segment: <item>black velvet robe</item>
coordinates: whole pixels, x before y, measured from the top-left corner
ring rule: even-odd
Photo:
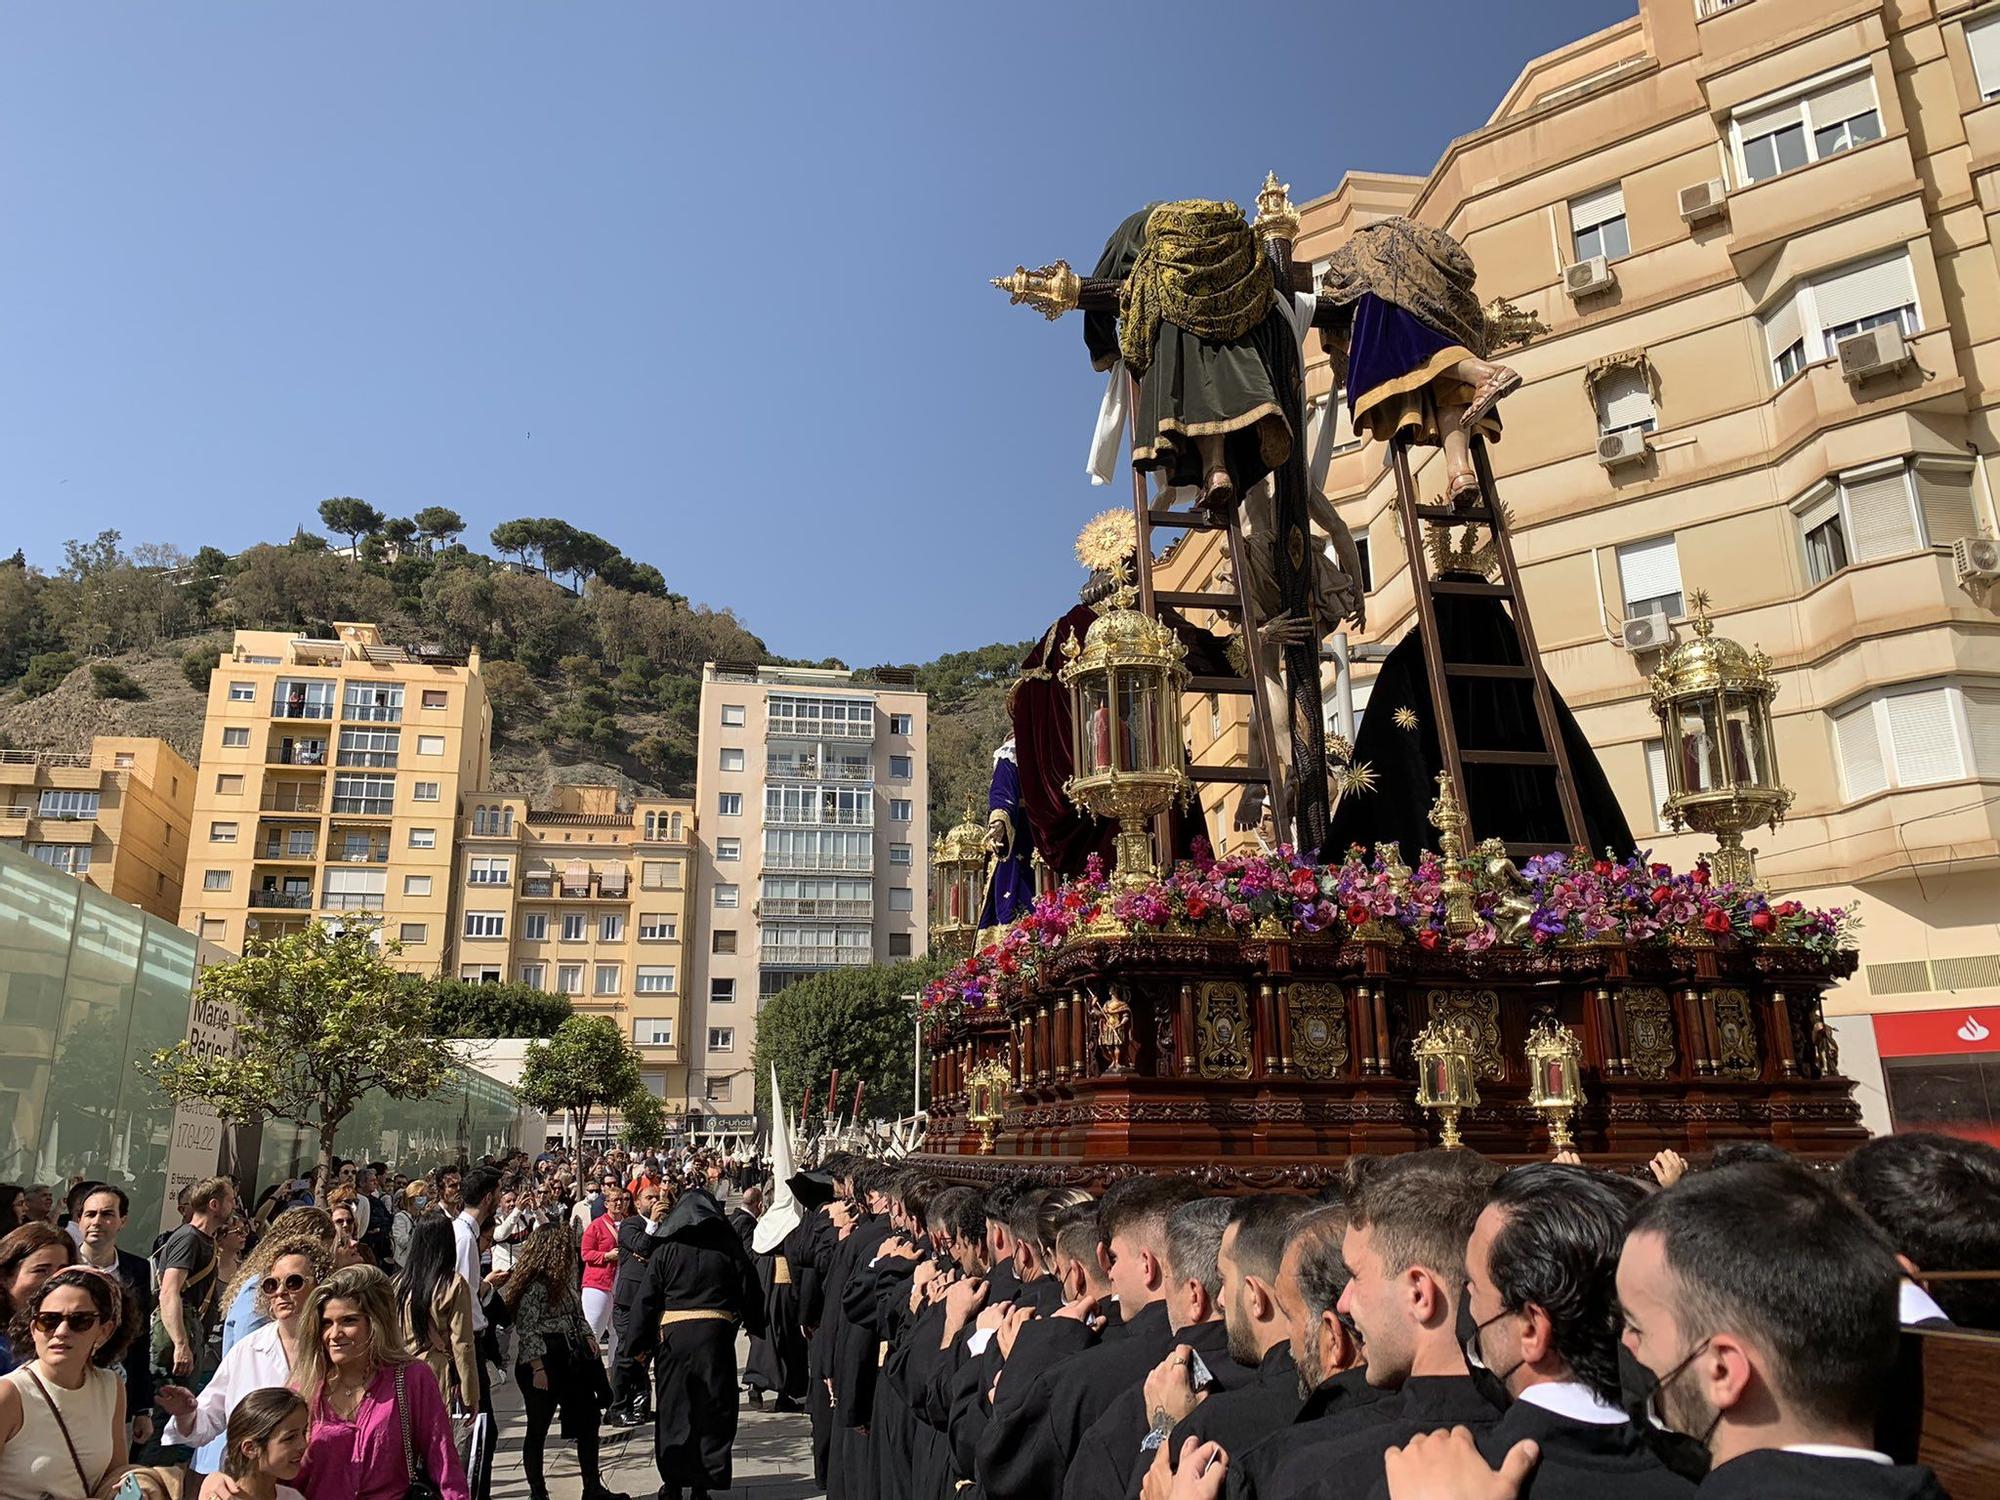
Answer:
[[[1234,1460],[1268,1437],[1293,1424],[1304,1404],[1298,1392],[1298,1372],[1288,1344],[1280,1342],[1267,1353],[1248,1384],[1210,1396],[1173,1429],[1164,1445],[1170,1467],[1176,1468],[1182,1447],[1190,1436],[1200,1442],[1217,1441]],[[1128,1497],[1137,1497],[1147,1467],[1142,1464],[1128,1487]],[[1355,1372],[1349,1372],[1368,1400],[1375,1394]]]
[[[1703,1500],[1946,1500],[1946,1493],[1929,1468],[1919,1465],[1882,1466],[1865,1460],[1824,1457],[1766,1449],[1745,1454],[1712,1470],[1697,1490]]]
[[[1387,1447],[1402,1445],[1418,1434],[1456,1426],[1466,1426],[1476,1439],[1497,1423],[1500,1414],[1465,1376],[1411,1377],[1392,1397],[1352,1410],[1346,1421],[1324,1419],[1299,1423],[1261,1444],[1229,1469],[1227,1493],[1231,1500],[1253,1495],[1265,1500],[1332,1500],[1333,1496],[1362,1500],[1384,1479],[1383,1454]]]
[[[1139,1382],[1129,1384],[1114,1397],[1101,1416],[1085,1431],[1064,1477],[1063,1500],[1090,1500],[1136,1492],[1153,1452],[1140,1448],[1150,1428],[1142,1375]],[[1210,1389],[1218,1394],[1238,1389],[1250,1381],[1256,1372],[1235,1363],[1228,1353],[1226,1324],[1219,1318],[1173,1334],[1174,1345],[1185,1344],[1197,1352],[1215,1380]]]

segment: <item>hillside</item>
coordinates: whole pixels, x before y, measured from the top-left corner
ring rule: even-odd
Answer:
[[[614,784],[629,792],[692,792],[701,663],[713,659],[779,662],[731,611],[695,604],[669,588],[658,570],[556,520],[520,520],[494,528],[492,542],[515,557],[509,564],[458,543],[463,522],[437,507],[407,521],[382,517],[357,500],[323,505],[321,519],[352,538],[346,550],[304,533],[281,545],[262,544],[235,556],[146,544],[126,552],[116,531],[67,546],[64,568],[45,574],[18,554],[0,562],[0,747],[80,751],[95,734],[157,735],[192,760],[197,757],[209,668],[235,628],[288,628],[324,633],[333,620],[380,620],[391,636],[454,651],[480,650],[496,717],[493,757],[495,787],[534,796],[562,784]],[[1005,736],[1004,689],[1026,646],[1001,644],[909,665],[931,698],[930,764],[932,825],[940,829],[958,817],[969,794],[983,808],[992,748]]]

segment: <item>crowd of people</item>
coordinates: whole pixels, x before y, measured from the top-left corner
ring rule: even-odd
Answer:
[[[586,1500],[619,1500],[599,1472],[600,1427],[650,1427],[661,1500],[695,1500],[730,1487],[741,1406],[809,1413],[815,1476],[834,1500],[1374,1500],[1733,1496],[1930,1500],[1944,1491],[1914,1459],[1919,1385],[1901,1335],[1909,1326],[1999,1330],[2000,1270],[2000,1150],[1936,1134],[1871,1140],[1832,1170],[1801,1166],[1770,1147],[1734,1148],[1693,1170],[1669,1151],[1638,1176],[1562,1160],[1504,1169],[1467,1150],[1356,1158],[1327,1193],[1214,1197],[1185,1176],[1125,1175],[1099,1195],[1014,1181],[979,1189],[845,1154],[771,1183],[756,1164],[695,1155],[512,1156],[398,1181],[380,1164],[339,1163],[322,1192],[288,1181],[245,1210],[227,1178],[193,1184],[150,1258],[118,1248],[130,1204],[113,1184],[10,1193],[0,1207],[24,1219],[0,1240],[0,1496],[93,1500],[122,1482],[147,1500],[481,1500],[490,1485],[496,1382],[519,1382],[521,1467],[533,1500],[545,1500],[550,1429],[574,1449]]]

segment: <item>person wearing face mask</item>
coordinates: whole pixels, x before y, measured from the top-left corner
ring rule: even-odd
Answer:
[[[1791,1165],[1752,1163],[1694,1174],[1641,1205],[1633,1216],[1615,1277],[1625,1325],[1619,1371],[1623,1400],[1671,1469],[1700,1481],[1702,1500],[1942,1500],[1944,1492],[1927,1467],[1897,1464],[1873,1446],[1878,1406],[1897,1356],[1899,1264],[1887,1238],[1832,1189]]]
[[[399,1266],[407,1259],[417,1223],[431,1214],[432,1208],[428,1180],[418,1177],[406,1185],[400,1196],[400,1204],[393,1217],[391,1231],[393,1259]]]
[[[1614,1276],[1628,1218],[1646,1195],[1635,1180],[1548,1162],[1514,1169],[1497,1181],[1465,1247],[1466,1291],[1460,1303],[1457,1328],[1472,1380],[1504,1416],[1477,1440],[1480,1452],[1497,1465],[1523,1440],[1535,1441],[1541,1456],[1522,1493],[1538,1500],[1590,1500],[1607,1493],[1639,1500],[1686,1500],[1693,1487],[1666,1468],[1621,1405],[1618,1373],[1619,1323]]]

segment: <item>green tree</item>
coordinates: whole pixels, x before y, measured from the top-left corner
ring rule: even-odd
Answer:
[[[931,958],[894,964],[819,973],[786,988],[766,1003],[758,1017],[754,1059],[758,1109],[768,1112],[770,1071],[775,1064],[782,1089],[793,1108],[811,1095],[814,1112],[824,1107],[831,1074],[838,1067],[841,1076],[837,1111],[844,1114],[852,1100],[855,1081],[863,1082],[863,1116],[892,1119],[904,1113],[911,1095],[915,1015],[908,999],[942,971],[942,965]]]
[[[592,1111],[602,1106],[615,1106],[640,1088],[640,1054],[607,1016],[570,1016],[549,1040],[532,1042],[526,1050],[518,1094],[522,1101],[543,1114],[566,1114],[578,1142],[584,1137]]]
[[[139,700],[147,697],[145,690],[122,666],[111,662],[96,662],[91,665],[92,695],[99,699]]]
[[[336,929],[317,923],[254,947],[240,959],[203,970],[195,990],[202,1001],[235,1007],[239,1047],[232,1057],[197,1052],[185,1041],[155,1053],[146,1068],[175,1102],[203,1102],[231,1121],[267,1116],[290,1121],[318,1134],[318,1177],[325,1182],[341,1125],[371,1090],[397,1100],[425,1098],[450,1077],[455,1059],[447,1042],[434,1033],[426,1008],[412,1003],[405,977],[390,963],[399,945],[378,946],[364,923],[349,922]]]
[[[321,522],[334,532],[348,537],[352,546],[358,552],[362,536],[379,532],[384,524],[383,514],[365,501],[349,497],[339,497],[321,501],[317,510]]]
[[[24,698],[36,696],[57,689],[78,664],[78,658],[72,652],[48,652],[31,656],[19,684],[20,695]]]
[[[482,664],[482,674],[497,727],[516,729],[530,723],[542,705],[543,695],[532,675],[519,662],[496,660]]]
[[[499,552],[517,557],[524,567],[528,564],[529,554],[540,551],[541,535],[536,521],[523,518],[503,522],[493,528],[489,534],[489,541]]]
[[[219,664],[219,652],[213,645],[192,647],[181,655],[180,663],[182,672],[189,685],[205,695],[208,690],[212,676]]]
[[[413,519],[393,517],[383,521],[379,533],[383,541],[396,549],[400,555],[409,551],[417,535],[418,529]]]
[[[463,517],[453,509],[443,506],[427,506],[417,511],[412,518],[418,533],[433,551],[447,546],[465,531],[466,525]]]
[[[667,1131],[667,1116],[663,1102],[643,1085],[619,1104],[622,1117],[620,1137],[623,1144],[635,1150],[647,1150],[657,1148],[665,1142]]]
[[[551,1038],[572,1013],[568,999],[520,983],[483,983],[453,979],[411,979],[416,1000],[428,1008],[433,1029],[440,1035],[459,1038]]]

